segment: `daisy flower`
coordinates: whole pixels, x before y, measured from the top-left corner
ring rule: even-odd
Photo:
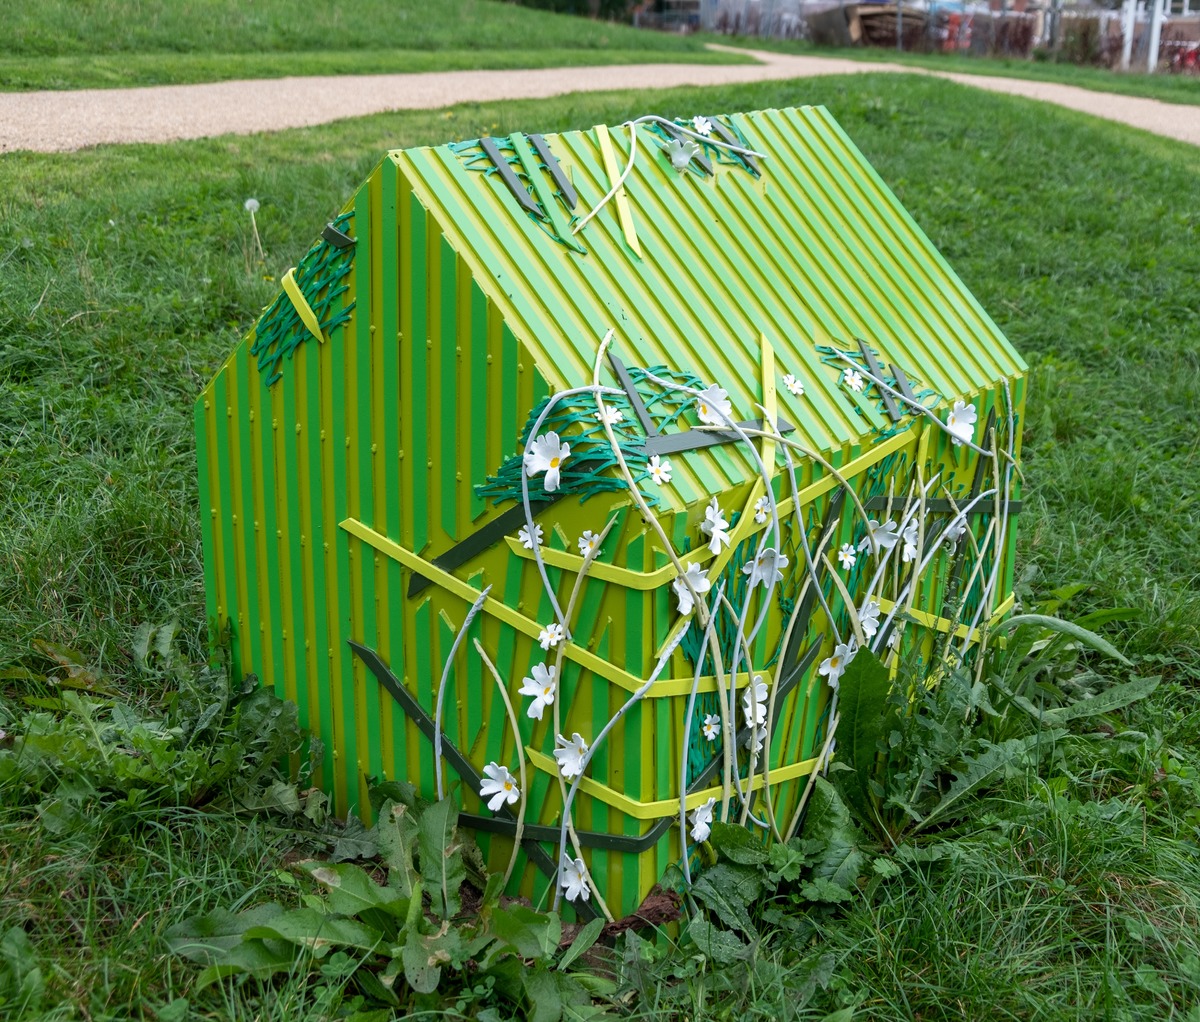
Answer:
[[[594,532],[590,530],[585,530],[581,537],[577,541],[580,554],[586,557],[595,555],[598,550],[600,537]]]
[[[977,419],[977,413],[975,407],[960,400],[956,400],[946,419],[946,426],[952,437],[952,444],[959,445],[973,441],[975,426]]]
[[[480,783],[480,797],[489,799],[487,806],[493,813],[506,803],[511,805],[519,800],[520,792],[516,780],[506,767],[493,762],[484,767],[485,778]]]
[[[564,630],[561,624],[555,622],[547,626],[541,630],[538,637],[538,641],[543,650],[547,650],[558,645],[564,638]]]
[[[853,658],[856,652],[852,643],[848,644],[838,644],[830,657],[825,659],[819,666],[819,674],[827,678],[830,687],[836,691],[839,686],[841,677],[846,667]]]
[[[533,701],[527,711],[527,715],[531,718],[541,720],[546,707],[554,702],[556,687],[556,667],[552,665],[537,664],[532,667],[532,677],[524,677],[522,686],[519,690],[520,695],[533,697]]]
[[[872,598],[859,610],[859,621],[864,636],[869,639],[874,637],[877,633],[879,625],[880,605],[878,601]]]
[[[561,441],[557,433],[552,431],[535,439],[529,446],[524,456],[526,474],[531,477],[540,472],[545,472],[544,489],[548,492],[555,492],[559,488],[561,467],[562,463],[568,458],[570,451],[569,445]]]
[[[711,833],[711,826],[713,822],[716,799],[711,796],[705,803],[697,807],[690,815],[691,829],[690,833],[693,841],[699,843],[707,840]]]
[[[527,526],[522,526],[518,533],[518,538],[524,548],[532,550],[535,544],[541,546],[544,534],[543,528],[540,523],[535,523],[534,528],[535,531],[532,540]]]
[[[585,901],[589,900],[591,891],[587,881],[587,872],[583,860],[579,858],[572,859],[564,854],[560,866],[560,885],[568,901],[573,902],[581,897]]]
[[[805,393],[803,385],[794,375],[789,373],[783,376],[782,381],[787,390],[794,396],[801,396]]]
[[[766,522],[768,515],[768,510],[769,504],[766,496],[764,495],[758,498],[754,506],[754,521],[758,524],[762,524]]]
[[[700,527],[702,532],[710,537],[708,545],[710,550],[714,555],[719,554],[722,547],[730,545],[730,538],[728,534],[728,524],[718,503],[717,498],[713,497],[706,509],[705,520]]]
[[[852,545],[848,543],[843,543],[837,555],[843,569],[847,570],[853,567],[856,562],[856,554]]]
[[[762,551],[759,555],[743,567],[743,573],[749,576],[749,587],[753,588],[757,583],[769,587],[783,580],[782,569],[788,566],[790,560],[771,546]]]
[[[599,422],[612,426],[619,424],[624,418],[623,412],[618,408],[610,405],[606,405],[603,411],[598,410],[593,413],[593,417]]]
[[[588,751],[588,747],[580,734],[575,732],[570,741],[560,734],[556,738],[556,747],[553,754],[558,763],[560,772],[564,778],[569,779],[576,777],[583,771],[584,759]]]
[[[672,468],[670,460],[653,454],[648,461],[648,471],[653,482],[659,485],[670,483],[671,479]]]
[[[856,392],[860,392],[864,389],[865,383],[864,379],[860,372],[856,369],[850,369],[844,373],[843,381],[847,387]]]
[[[732,417],[732,408],[726,391],[714,384],[700,392],[696,397],[697,405],[697,414],[703,423],[711,425],[726,425],[728,420]]]
[[[693,120],[693,129],[696,133],[706,137],[710,135],[713,129],[712,121],[708,117],[702,116],[696,116]]]
[[[707,569],[701,569],[697,563],[692,562],[687,565],[684,575],[676,578],[672,583],[672,587],[678,599],[678,609],[679,613],[686,615],[691,613],[694,608],[693,590],[698,596],[710,591],[711,584],[707,577]]]
[[[704,717],[702,725],[702,732],[705,739],[710,742],[715,741],[720,731],[720,716],[713,714],[709,714]]]

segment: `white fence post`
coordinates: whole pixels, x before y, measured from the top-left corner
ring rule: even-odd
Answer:
[[[1123,35],[1120,67],[1124,72],[1130,69],[1134,33],[1136,24],[1136,0],[1125,0],[1123,7],[1123,16],[1122,27]]]
[[[1161,32],[1163,0],[1150,0],[1150,34],[1147,61],[1147,70],[1150,74],[1155,72],[1158,64]]]

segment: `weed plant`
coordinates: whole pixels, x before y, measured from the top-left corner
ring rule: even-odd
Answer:
[[[278,287],[278,281],[385,149],[516,130],[554,130],[620,120],[650,110],[684,113],[825,102],[1034,368],[1024,439],[1026,486],[1018,535],[1028,583],[1078,617],[1116,607],[1134,611],[1098,625],[1135,667],[1075,649],[1063,675],[1080,683],[1061,705],[1155,674],[1164,680],[1150,697],[1091,717],[1038,724],[1064,730],[1051,758],[997,772],[962,800],[964,811],[887,845],[846,814],[860,858],[853,877],[812,877],[824,851],[798,849],[799,859],[762,863],[750,933],[713,911],[710,934],[623,938],[614,945],[612,1012],[683,1018],[1196,1019],[1200,681],[1200,532],[1195,504],[1196,433],[1200,186],[1193,149],[1070,113],[914,78],[870,76],[659,94],[621,94],[374,117],[302,132],[151,147],[110,147],[64,156],[7,155],[0,163],[0,676],[0,761],[7,762],[33,721],[93,744],[36,774],[0,772],[0,1017],[48,1019],[331,1018],[358,995],[345,960],[309,962],[270,981],[227,979],[198,990],[196,967],[169,954],[165,932],[190,917],[272,901],[296,909],[318,893],[287,852],[346,859],[372,851],[364,834],[332,830],[295,776],[262,773],[232,799],[226,777],[193,806],[196,786],[171,768],[201,700],[182,694],[217,683],[194,666],[206,658],[191,420],[192,399]],[[156,727],[181,730],[142,787],[116,784],[98,749],[152,741]],[[233,680],[219,729],[200,732],[215,765],[235,742],[241,678]],[[91,789],[55,832],[59,786],[84,779]],[[504,1018],[486,991],[437,1011]],[[147,622],[181,621],[168,666]],[[255,196],[265,257],[259,259],[243,202]],[[1035,672],[1035,686],[1063,687],[1063,676]],[[1060,704],[1017,692],[1043,714]],[[932,790],[956,776],[950,762]]]

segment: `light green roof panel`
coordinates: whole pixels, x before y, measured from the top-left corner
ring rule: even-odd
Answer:
[[[778,373],[794,372],[806,386],[802,398],[779,389],[780,411],[805,442],[826,451],[857,442],[882,421],[873,410],[864,415],[840,382],[840,369],[821,361],[814,344],[824,340],[853,349],[859,337],[913,378],[948,399],[971,395],[1026,371],[1024,362],[840,127],[823,107],[763,111],[720,118],[760,154],[761,177],[735,163],[713,163],[714,174],[674,171],[651,124],[638,125],[637,156],[624,187],[641,257],[624,240],[618,203],[611,202],[574,238],[586,251],[575,251],[523,208],[473,144],[408,150],[392,154],[493,300],[505,309],[510,328],[531,349],[541,373],[555,390],[590,382],[597,343],[610,327],[616,332],[614,350],[628,364],[686,369],[728,390],[738,418],[755,418],[761,400],[760,335],[774,346]],[[589,213],[613,185],[603,160],[598,132],[607,130],[618,168],[629,162],[629,127],[550,134],[545,139],[579,196],[573,212],[552,201],[560,225]],[[527,176],[512,153],[509,157],[533,201],[554,191],[545,169]],[[743,470],[724,453],[711,453],[729,475],[744,478]],[[713,479],[696,480],[697,497],[712,490]]]

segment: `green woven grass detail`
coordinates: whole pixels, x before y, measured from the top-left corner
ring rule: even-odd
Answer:
[[[739,167],[751,172],[749,164],[739,155],[722,146],[685,134],[684,139],[694,142],[700,146],[703,154],[711,163]],[[664,146],[674,141],[665,126],[658,122],[649,122],[640,126],[659,138]],[[712,116],[711,121],[718,122],[730,131],[736,140],[735,144],[747,149],[752,148],[736,125]],[[674,123],[683,129],[693,130],[693,120],[689,118],[675,118]],[[703,174],[702,169],[694,162],[687,168],[694,173]]]
[[[540,427],[540,435],[555,431],[570,447],[570,455],[563,463],[559,488],[555,493],[579,495],[582,502],[600,493],[625,491],[625,481],[616,470],[617,462],[602,424],[597,419],[598,406],[592,395],[580,395],[571,401],[559,403]],[[694,398],[661,388],[647,378],[649,374],[698,388],[700,380],[692,374],[667,370],[663,366],[644,369],[633,367],[628,372],[657,429],[662,432],[675,425],[680,415],[694,402]],[[646,436],[628,398],[612,396],[605,399],[606,406],[622,411],[622,420],[612,427],[621,453],[642,496],[651,507],[659,506],[658,497],[641,489],[640,484],[648,478],[648,458],[644,449]],[[522,500],[523,453],[517,453],[506,459],[497,472],[475,487],[477,496],[495,501]],[[549,396],[531,410],[521,434],[518,451],[523,452],[529,442],[533,427],[550,401]],[[530,499],[545,497],[541,476],[529,479]]]
[[[343,282],[352,265],[355,249],[353,245],[340,249],[321,239],[314,244],[297,265],[293,277],[317,318],[323,333],[327,334],[348,319],[355,304],[353,300],[339,310],[336,303],[349,287]],[[285,357],[290,359],[297,348],[312,336],[286,293],[281,291],[260,318],[250,353],[257,361],[259,371],[266,376],[266,385],[270,386],[282,378],[281,363]],[[341,230],[353,215],[353,210],[341,215],[332,222],[334,227]]]
[[[935,408],[945,400],[937,391],[927,387],[917,388],[918,378],[905,372],[917,402],[930,408]],[[814,346],[822,363],[833,366],[840,371],[845,371],[849,366],[833,346],[819,344]],[[899,389],[898,382],[894,375],[888,372],[888,365],[877,350],[868,345],[881,369],[881,380],[895,390]],[[898,434],[910,426],[903,418],[876,433],[874,442],[879,442]],[[852,359],[860,370],[871,372],[856,343],[841,346],[842,351]],[[868,382],[868,388],[874,387],[876,409],[880,415],[888,415],[881,390]],[[894,397],[895,403],[904,416],[910,416],[914,413],[908,402]],[[931,404],[927,398],[935,398]]]

